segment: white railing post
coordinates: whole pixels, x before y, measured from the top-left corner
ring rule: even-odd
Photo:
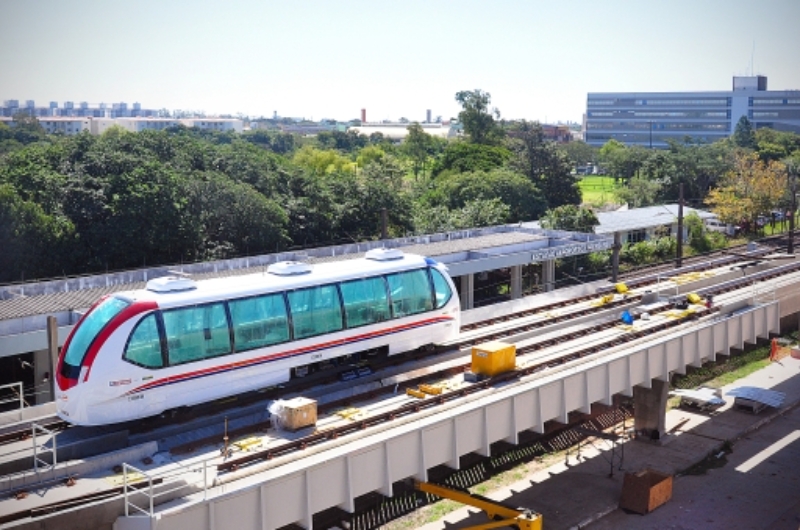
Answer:
[[[124,496],[125,516],[128,517],[129,515],[128,493],[127,472],[127,464],[123,462],[123,486]]]
[[[203,473],[204,497],[203,495],[204,501],[207,500],[208,478],[208,462],[207,460],[203,460]]]
[[[20,412],[20,420],[22,420],[21,411],[25,407],[23,383],[21,382],[15,382],[13,383],[0,385],[0,390],[4,390],[8,389],[13,395],[9,397],[3,396],[0,400],[0,404],[18,402],[18,408]]]
[[[40,467],[54,469],[57,463],[57,456],[56,433],[35,423],[31,424],[32,433],[33,457],[34,471],[38,474],[40,471]],[[38,442],[37,434],[40,430],[43,435],[49,435],[52,443],[52,448],[48,449],[41,447]],[[40,459],[40,454],[49,452],[52,454],[52,463],[49,463],[41,458]]]

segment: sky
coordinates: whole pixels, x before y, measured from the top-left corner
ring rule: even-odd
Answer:
[[[454,97],[458,91],[479,89],[491,93],[491,103],[504,118],[546,121],[581,121],[588,92],[632,92],[730,90],[732,75],[767,74],[770,90],[800,89],[800,0],[494,0],[490,2],[471,0],[225,0],[0,0],[0,99],[34,100],[43,107],[52,101],[141,103],[143,108],[201,110],[209,114],[236,114],[346,120],[360,117],[360,109],[366,109],[368,121],[408,119],[423,121],[427,110],[448,120],[461,110]]]

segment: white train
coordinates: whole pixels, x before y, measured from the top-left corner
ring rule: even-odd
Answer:
[[[390,249],[369,250],[364,258],[316,265],[293,262],[271,264],[266,273],[199,281],[178,277],[165,277],[149,281],[146,289],[116,293],[103,298],[84,315],[66,340],[58,361],[56,401],[59,417],[78,425],[100,425],[132,420],[286,382],[292,377],[350,355],[383,350],[390,355],[456,338],[460,327],[460,307],[455,287],[444,266],[430,259]]]

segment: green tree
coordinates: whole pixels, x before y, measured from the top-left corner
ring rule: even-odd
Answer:
[[[661,183],[644,175],[637,175],[628,180],[625,184],[617,187],[614,192],[618,200],[623,203],[627,203],[630,207],[637,208],[653,205],[657,203],[657,198],[662,188]]]
[[[689,239],[689,245],[695,252],[700,253],[708,252],[713,248],[703,221],[696,212],[692,212],[684,217],[684,223],[686,227]]]
[[[704,144],[691,141],[676,142],[670,141],[668,150],[664,152],[667,163],[663,165],[667,170],[661,177],[662,189],[659,196],[662,201],[676,201],[679,196],[679,185],[684,184],[684,196],[703,200],[706,196],[710,189],[716,185],[732,167],[733,154],[729,142],[725,141],[720,141],[713,144]]]
[[[436,182],[434,196],[442,199],[450,210],[463,209],[468,203],[481,200],[486,201],[498,199],[509,208],[509,217],[500,222],[512,222],[525,221],[539,218],[544,212],[546,208],[546,202],[541,193],[529,179],[508,169],[497,168],[486,172],[481,171],[451,174]]]
[[[319,176],[333,172],[348,170],[352,170],[354,166],[350,160],[331,149],[323,150],[306,145],[297,151],[293,158],[293,162],[309,171],[313,174]]]
[[[541,125],[537,122],[522,121],[514,125],[509,134],[513,139],[510,143],[515,155],[512,161],[511,167],[528,177],[535,186],[540,190],[550,209],[569,204],[578,205],[582,201],[577,176],[573,175],[570,161],[563,152],[559,150],[553,142],[545,140]]]
[[[755,137],[750,120],[744,114],[738,121],[733,134],[733,141],[736,146],[748,149],[755,149],[757,146]]]
[[[415,232],[419,234],[429,234],[476,227],[497,225],[503,222],[509,216],[509,208],[498,199],[480,199],[467,202],[463,207],[452,210],[443,205],[433,207],[429,207],[419,204],[414,204],[414,222]]]
[[[40,206],[32,202],[21,199],[11,184],[0,184],[0,257],[0,282],[20,281],[54,275],[56,271],[63,270],[61,266],[68,268],[64,252],[68,246],[74,233],[74,228],[70,222],[62,216],[47,215]]]
[[[547,211],[541,219],[541,223],[542,227],[550,229],[593,233],[594,229],[599,223],[598,219],[591,209],[572,205],[563,205]]]
[[[609,174],[622,181],[632,178],[641,168],[652,152],[640,146],[627,146],[614,139],[610,139],[599,151],[599,157],[602,164]]]
[[[200,246],[194,249],[196,258],[201,260],[220,259],[246,254],[270,252],[284,248],[288,240],[286,231],[288,218],[283,210],[277,203],[264,197],[248,184],[233,182],[222,175],[210,173],[190,182],[187,189],[188,209],[202,236],[198,241]]]
[[[432,167],[431,174],[436,176],[446,171],[458,172],[481,171],[486,171],[504,166],[512,157],[512,153],[504,147],[470,143],[462,141],[454,141],[447,145],[441,155],[437,158]]]
[[[419,177],[420,172],[424,171],[426,163],[433,145],[433,140],[431,135],[427,134],[417,121],[407,127],[408,133],[403,143],[403,150],[411,160],[415,178]]]
[[[495,120],[500,119],[500,111],[495,108],[490,108],[491,96],[488,92],[478,89],[471,91],[458,91],[455,97],[456,101],[463,107],[457,118],[463,125],[465,133],[468,137],[470,142],[475,144],[496,145],[501,141],[504,135],[504,131]]]
[[[36,117],[31,115],[24,111],[19,111],[12,116],[13,124],[13,136],[15,140],[22,144],[28,144],[44,140],[47,138],[46,132]]]
[[[596,163],[599,155],[599,149],[593,146],[591,146],[582,141],[578,140],[563,144],[559,144],[558,147],[570,160],[573,166],[583,166]]]

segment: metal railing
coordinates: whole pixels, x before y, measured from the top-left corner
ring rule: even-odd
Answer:
[[[126,463],[122,463],[123,471],[123,493],[126,518],[137,513],[151,517],[154,517],[154,509],[159,499],[193,486],[202,487],[204,502],[208,498],[208,459],[189,466],[185,466],[175,463],[175,467],[165,471],[157,472],[148,472]],[[145,499],[146,507],[137,504],[143,496]],[[192,480],[194,474],[200,474],[198,478]],[[170,497],[165,500],[171,500],[174,496]]]
[[[23,409],[27,404],[24,399],[24,391],[22,382],[17,382],[0,385],[0,392],[9,389],[13,395],[10,397],[0,397],[0,406],[5,405],[3,404],[18,402],[19,406],[19,410]]]
[[[57,463],[57,455],[56,432],[35,423],[31,424],[32,431],[33,457],[34,471],[37,473],[54,469]],[[37,434],[41,438],[42,434],[51,441],[51,446],[47,447],[44,443],[39,445],[37,438]],[[52,456],[52,462],[49,462],[41,456],[50,453]]]

